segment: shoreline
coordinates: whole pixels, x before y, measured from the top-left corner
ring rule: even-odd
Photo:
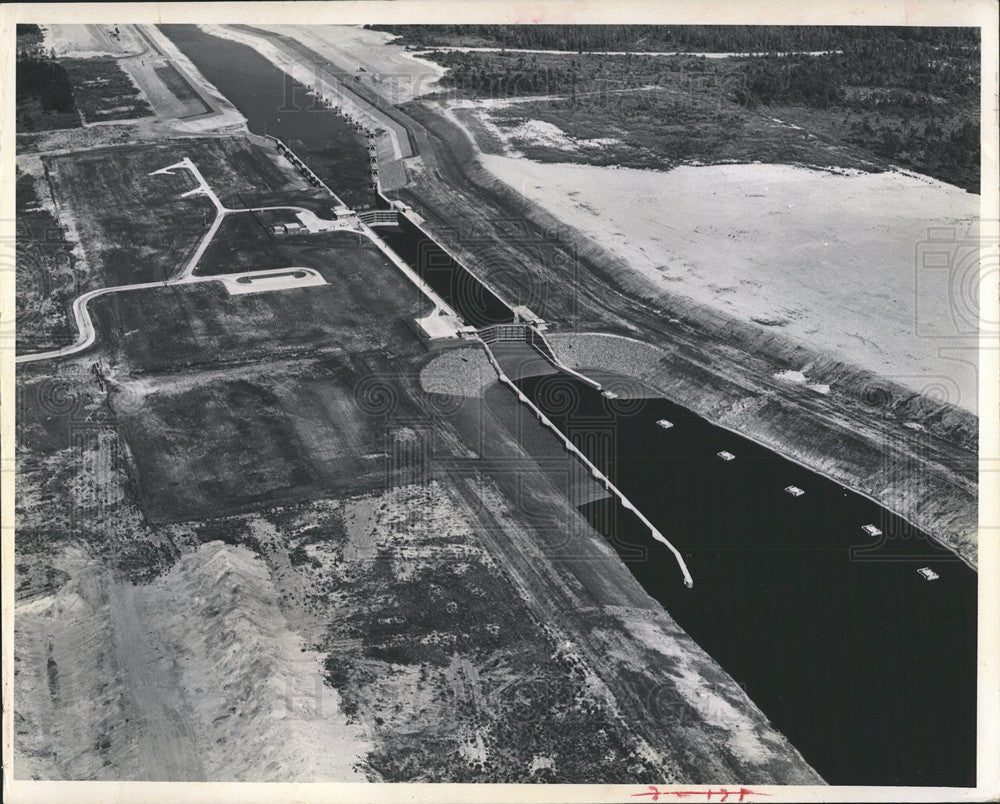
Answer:
[[[809,465],[791,453],[777,445],[770,443],[753,433],[739,430],[728,424],[691,408],[673,399],[667,391],[654,385],[645,377],[622,373],[617,375],[646,386],[670,402],[680,405],[712,425],[746,439],[776,453],[782,458],[823,477],[885,509],[886,504],[860,488],[852,488],[827,471]],[[902,513],[891,511],[912,528],[924,530],[934,543],[948,551],[972,570],[978,574],[978,566],[955,548]],[[578,364],[576,370],[585,375],[589,372],[598,371],[603,374],[616,374],[604,368]],[[624,337],[603,333],[582,333],[560,332],[566,339],[578,334],[587,335],[602,335],[613,338]],[[627,339],[646,346],[653,346],[633,338]]]
[[[966,465],[977,464],[978,418],[962,408],[935,401],[882,376],[799,342],[789,335],[747,321],[656,286],[613,253],[498,178],[483,165],[474,139],[435,105],[416,102],[403,111],[412,118],[425,165],[410,186],[394,193],[422,213],[427,231],[473,269],[493,252],[522,260],[517,276],[504,275],[495,281],[504,297],[514,298],[525,289],[544,288],[546,309],[537,311],[550,323],[549,338],[565,330],[637,336],[683,363],[686,393],[667,395],[710,421],[730,410],[734,416],[756,415],[753,408],[771,404],[772,426],[798,429],[801,444],[815,443],[817,428],[829,438],[812,456],[798,454],[795,461],[871,498],[871,488],[884,487],[880,506],[934,534],[970,564],[978,542],[978,471]],[[774,378],[777,372],[802,369],[806,363],[816,363],[811,382],[832,385],[833,391],[820,398]],[[554,265],[563,251],[576,269],[570,283],[546,264],[538,264],[529,235],[546,242]],[[494,221],[516,216],[526,223],[526,235],[513,242]],[[906,422],[927,422],[927,438],[918,443]],[[480,236],[474,244],[463,244],[461,232],[467,226]],[[761,441],[759,433],[730,423],[726,428]],[[768,447],[791,459],[783,441]],[[831,464],[846,466],[840,480],[830,470]],[[895,474],[880,480],[888,459]],[[697,401],[707,393],[715,396],[712,404]]]

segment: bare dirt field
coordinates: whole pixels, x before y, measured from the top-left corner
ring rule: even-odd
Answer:
[[[75,24],[51,24],[42,26],[45,48],[54,50],[58,57],[87,58],[97,56],[124,56],[140,52],[143,46],[131,26]],[[116,28],[120,29],[117,37],[114,32]]]
[[[403,103],[416,97],[438,89],[437,80],[446,70],[441,66],[407,51],[401,45],[388,44],[396,38],[390,34],[347,25],[288,26],[272,25],[261,28],[293,37],[343,69],[355,72],[361,82],[393,103]]]
[[[679,168],[664,172],[543,163],[486,155],[482,159],[489,170],[560,219],[620,257],[658,287],[730,313],[735,318],[779,330],[798,341],[921,392],[940,387],[948,390],[948,401],[975,413],[978,393],[975,366],[976,338],[970,324],[977,315],[970,289],[976,275],[973,262],[950,269],[920,264],[921,252],[935,238],[964,259],[978,233],[979,197],[930,179],[889,172],[874,174],[840,174],[779,165],[733,165]]]

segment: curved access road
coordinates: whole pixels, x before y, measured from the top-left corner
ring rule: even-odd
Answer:
[[[177,168],[191,171],[197,183],[196,188],[184,193],[182,197],[205,195],[211,200],[216,210],[215,218],[190,259],[177,276],[163,281],[119,285],[91,290],[74,299],[72,309],[78,332],[77,341],[62,348],[42,352],[15,356],[15,363],[28,363],[71,356],[89,348],[96,341],[96,331],[87,306],[91,300],[108,294],[176,285],[220,281],[228,287],[237,279],[273,275],[285,269],[275,269],[204,276],[197,276],[193,273],[225,217],[234,214],[274,210],[284,210],[307,214],[310,231],[350,230],[365,236],[412,282],[431,299],[435,306],[435,314],[455,315],[454,311],[409,266],[390,250],[372,230],[359,221],[348,224],[318,218],[310,209],[291,205],[280,205],[235,209],[226,207],[211,188],[198,168],[189,158],[152,172],[148,175],[172,175]],[[325,283],[320,274],[311,268],[295,268],[308,273],[299,284],[281,283],[264,287],[275,290],[298,286],[311,286]]]
[[[230,280],[243,276],[250,276],[274,273],[274,268],[261,271],[198,277],[194,276],[194,271],[225,217],[231,214],[283,209],[309,212],[301,207],[281,206],[235,209],[227,208],[213,191],[195,164],[186,156],[179,163],[151,172],[149,176],[162,175],[172,175],[176,169],[188,169],[193,175],[199,186],[181,195],[187,197],[204,194],[211,200],[216,209],[216,216],[191,258],[178,275],[168,280],[106,287],[89,291],[74,299],[72,309],[78,333],[77,341],[62,348],[42,352],[16,355],[14,363],[27,363],[70,356],[86,350],[96,341],[96,332],[88,308],[89,302],[95,298],[114,293],[201,282]]]

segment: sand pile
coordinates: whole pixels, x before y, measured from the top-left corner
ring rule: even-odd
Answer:
[[[351,767],[368,749],[359,727],[348,725],[340,710],[337,692],[323,684],[321,655],[305,650],[298,635],[289,629],[265,563],[247,549],[213,542],[182,558],[167,576],[145,590],[145,604],[152,626],[160,630],[176,658],[179,684],[184,688],[193,711],[193,731],[204,748],[203,759],[209,779],[237,781],[364,781]]]
[[[197,781],[365,781],[351,766],[371,750],[360,726],[346,724],[336,691],[323,683],[322,656],[306,649],[284,617],[266,565],[248,549],[212,542],[180,558],[170,571],[147,586],[116,583],[94,558],[79,548],[68,548],[55,564],[70,580],[51,593],[18,603],[16,680],[18,700],[16,775],[20,778]]]

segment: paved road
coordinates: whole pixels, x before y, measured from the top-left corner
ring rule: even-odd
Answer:
[[[282,205],[233,209],[225,206],[214,192],[192,160],[186,157],[179,162],[152,172],[148,176],[172,175],[175,170],[186,169],[192,173],[198,185],[181,197],[207,196],[215,206],[216,216],[192,257],[176,277],[162,281],[120,285],[92,290],[81,295],[73,303],[73,312],[78,332],[77,340],[71,344],[55,350],[15,356],[15,363],[27,363],[60,358],[76,354],[89,348],[96,341],[96,332],[88,307],[90,300],[114,293],[178,285],[220,281],[226,283],[243,277],[252,278],[276,273],[276,269],[204,276],[196,276],[194,272],[208,246],[220,227],[225,217],[235,214],[276,210],[303,212],[316,217],[312,211],[302,207]],[[454,315],[454,311],[425,283],[421,277],[393,253],[370,228],[359,222],[342,228],[364,235],[435,303],[435,312]],[[303,269],[310,272],[311,280],[315,279],[316,272],[311,269]],[[316,285],[315,280],[302,283]],[[284,289],[276,286],[270,289]]]

